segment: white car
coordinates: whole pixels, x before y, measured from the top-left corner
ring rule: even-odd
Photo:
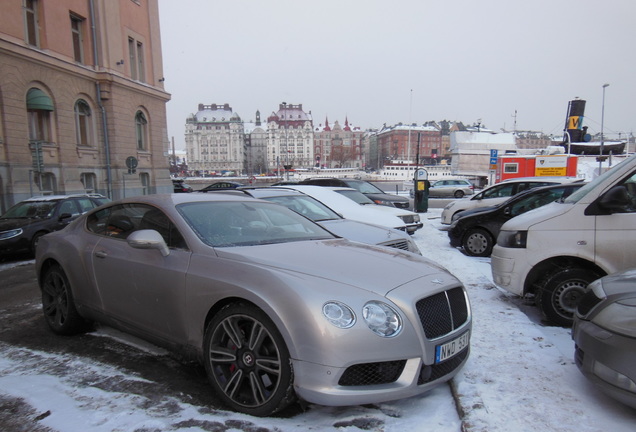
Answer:
[[[336,235],[347,239],[363,243],[394,248],[416,253],[421,255],[420,250],[408,234],[403,231],[364,222],[346,219],[317,199],[297,190],[285,189],[273,187],[251,187],[235,189],[254,198],[262,199],[283,205],[312,220]]]
[[[478,193],[469,199],[463,199],[451,202],[442,210],[441,221],[442,224],[450,225],[459,215],[463,211],[480,207],[493,206],[503,202],[520,192],[537,187],[584,180],[572,177],[525,177],[505,180],[489,187]]]
[[[309,185],[288,185],[284,186],[275,186],[298,190],[320,201],[347,219],[364,222],[401,230],[411,234],[423,226],[417,213],[402,209],[376,204],[360,192],[352,188],[315,186]]]

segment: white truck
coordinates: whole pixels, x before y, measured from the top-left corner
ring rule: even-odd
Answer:
[[[588,284],[599,277],[636,266],[636,154],[615,166],[562,201],[553,203],[514,218],[504,224],[494,247],[491,260],[493,280],[500,287],[521,296],[534,295],[534,300],[549,321],[562,326],[571,325],[576,307]]]

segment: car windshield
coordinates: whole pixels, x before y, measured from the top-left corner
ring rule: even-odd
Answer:
[[[364,194],[371,193],[369,194],[385,193],[376,186],[370,183],[363,181],[345,181],[349,187],[354,188],[360,192]]]
[[[602,174],[573,193],[562,202],[569,204],[576,203],[584,197],[591,191],[596,188],[597,185],[605,181],[606,178],[613,174],[613,170],[608,170]],[[633,175],[636,177],[636,174]]]
[[[273,203],[257,202],[206,201],[181,204],[176,208],[191,228],[203,242],[210,246],[223,247],[248,246],[311,240],[319,240],[336,238],[330,233],[308,219],[303,217],[287,208]]]
[[[339,215],[320,202],[309,196],[295,195],[297,196],[282,196],[264,197],[265,200],[283,205],[300,214],[316,222],[330,220],[342,219]]]
[[[360,192],[356,190],[336,190],[336,192],[354,201],[359,204],[363,205],[370,204],[376,204],[365,195]]]
[[[43,219],[51,217],[57,204],[57,201],[25,201],[17,204],[10,208],[0,219],[13,219],[17,218],[30,219]]]

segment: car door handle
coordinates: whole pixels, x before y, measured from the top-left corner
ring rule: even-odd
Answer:
[[[106,251],[98,251],[93,254],[98,258],[107,258],[108,254]]]

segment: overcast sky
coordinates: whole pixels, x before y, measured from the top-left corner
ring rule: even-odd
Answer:
[[[197,110],[199,104],[227,103],[246,121],[253,121],[258,109],[264,121],[281,103],[302,104],[305,111],[312,113],[314,125],[349,119],[350,124],[366,129],[401,123],[422,123],[429,120],[458,120],[470,125],[478,121],[496,131],[515,129],[562,134],[568,101],[576,97],[587,100],[584,124],[593,132],[601,132],[603,84],[610,83],[605,92],[604,132],[610,139],[636,130],[636,0],[352,0],[159,0],[165,85],[172,98],[167,105],[169,139],[174,138],[177,150],[184,148],[185,119]]]

